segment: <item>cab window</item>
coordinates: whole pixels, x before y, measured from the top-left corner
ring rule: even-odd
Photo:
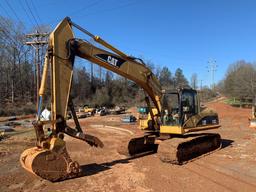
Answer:
[[[183,113],[186,113],[195,114],[196,112],[194,98],[195,97],[195,93],[191,92],[183,92],[182,96],[181,97],[181,101],[182,109]]]
[[[178,125],[179,123],[179,101],[178,94],[174,93],[170,94],[165,94],[163,97],[163,102],[162,100],[163,105],[162,112],[162,121],[163,125]]]

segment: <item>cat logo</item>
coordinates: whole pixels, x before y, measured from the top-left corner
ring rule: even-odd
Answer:
[[[94,55],[94,56],[102,61],[107,63],[115,67],[119,67],[118,68],[126,61],[123,59],[112,55],[106,54],[98,54]]]
[[[117,64],[118,60],[116,58],[109,56],[108,55],[107,62],[112,65],[117,66]]]

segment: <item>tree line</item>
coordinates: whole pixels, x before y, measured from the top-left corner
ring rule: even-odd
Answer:
[[[121,105],[128,106],[139,105],[143,103],[145,95],[143,90],[139,86],[133,82],[123,77],[117,75],[107,70],[103,79],[96,77],[91,77],[89,70],[87,72],[85,66],[80,68],[75,68],[73,81],[72,88],[72,97],[75,98],[75,102],[81,105],[84,104],[89,104],[101,106],[106,106]],[[162,68],[153,66],[152,62],[148,62],[151,69],[158,79],[163,89],[175,89],[179,87],[188,87],[189,83],[185,76],[180,68],[176,69],[174,76],[167,66]]]
[[[0,78],[0,103],[12,102],[13,103],[17,100],[21,100],[28,101],[35,96],[33,91],[30,91],[34,89],[34,68],[31,61],[31,48],[25,45],[24,27],[22,23],[16,23],[11,20],[7,19],[3,17],[0,17]]]
[[[255,63],[247,62],[243,60],[234,63],[230,65],[227,71],[224,79],[219,83],[218,87],[220,91],[230,98],[236,99],[243,102],[252,102],[256,97],[256,65]]]

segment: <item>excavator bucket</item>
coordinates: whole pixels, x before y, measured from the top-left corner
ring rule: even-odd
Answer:
[[[23,168],[32,173],[42,178],[53,182],[79,176],[79,173],[81,173],[79,164],[75,161],[72,161],[67,151],[63,133],[60,133],[55,136],[45,137],[42,124],[37,122],[33,123],[37,137],[37,146],[26,150],[21,154],[20,158],[20,162]],[[104,145],[101,140],[94,136],[80,132],[67,126],[63,132],[73,137],[84,141],[91,146],[98,147],[103,147]]]
[[[60,145],[58,146],[57,142],[63,142],[65,141],[58,139],[60,138],[56,138],[51,142],[55,142],[54,144],[54,148],[52,149],[45,149],[37,147],[31,148],[26,150],[21,154],[20,158],[20,162],[23,168],[32,173],[42,178],[53,182],[56,181],[62,180],[73,177],[79,174],[80,170],[80,166],[77,162],[73,162],[67,152],[65,145]]]

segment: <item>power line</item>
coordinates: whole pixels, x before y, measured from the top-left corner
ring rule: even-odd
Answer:
[[[92,3],[82,7],[82,8],[76,10],[71,12],[72,13],[65,14],[68,15],[72,16],[72,17],[76,15],[80,12],[82,11],[89,10],[87,9],[93,7],[99,3],[105,1],[103,0],[98,0],[94,2],[92,2]],[[61,21],[63,19],[54,19],[52,20],[51,20],[47,23],[54,24],[55,24]]]
[[[7,29],[6,31],[6,26],[2,23],[0,22],[1,27],[2,25],[2,30],[1,30],[3,33],[11,42],[12,43],[16,46],[18,47],[18,46],[15,39],[9,34],[11,33],[8,33]],[[11,25],[4,19],[2,19],[3,22],[4,20],[8,27],[9,26]],[[16,31],[13,30],[14,33],[17,34]],[[8,28],[11,29],[10,27]]]
[[[2,27],[2,31],[4,34],[11,42],[12,43],[16,46],[18,47],[18,43],[17,45],[16,41],[17,43],[16,39],[13,38],[13,36],[11,36],[10,32],[15,33],[13,34],[18,35],[18,33],[12,28],[11,24],[7,22],[7,21],[3,16],[0,23],[0,24]],[[0,4],[0,6],[4,11],[9,18],[11,18],[11,17],[7,10]],[[7,31],[6,27],[8,27],[9,31]],[[24,35],[24,33],[21,33],[21,35]],[[5,25],[3,23],[4,21]]]
[[[25,0],[26,6],[27,4],[28,9],[34,20],[38,28],[39,28],[39,25],[30,7],[28,2],[26,1],[28,0]]]
[[[106,12],[119,9],[122,8],[127,7],[136,3],[138,2],[135,0],[124,4],[120,4],[116,6],[107,8],[105,9],[98,10],[95,12],[89,13],[84,15],[82,14],[78,15],[76,14],[72,14],[73,16],[74,17],[82,16],[84,17],[99,13]],[[52,24],[55,24],[61,21],[61,19],[53,19],[55,20],[52,20],[48,23]],[[98,1],[93,3],[96,3],[94,4],[98,3]],[[79,11],[78,9],[79,13],[82,8]],[[92,7],[94,6],[89,6]],[[71,15],[71,14],[67,14],[70,15]],[[73,13],[75,12],[71,12]]]
[[[7,32],[3,29],[1,30],[3,33],[11,42],[12,43],[16,46],[18,46],[13,38],[7,34]],[[1,23],[0,24],[3,26]]]
[[[14,10],[7,0],[5,0],[5,1],[7,5],[10,9],[16,18],[20,23],[23,23]]]
[[[4,5],[3,7],[0,3],[0,6],[4,11],[9,18],[11,18],[11,17],[7,11],[4,7]]]
[[[35,25],[32,20],[30,16],[25,8],[25,5],[24,7],[22,1],[17,1],[19,2],[27,17],[29,21],[32,26]]]
[[[16,46],[16,48],[20,47],[21,49],[21,45],[24,45],[22,44],[18,45],[17,43],[17,39],[16,41],[11,35],[8,34],[11,34],[7,32],[9,31],[5,31],[5,27],[1,22],[0,24],[3,28],[4,29],[0,29],[0,33],[2,31],[5,36],[8,37],[6,38],[10,40],[8,41],[6,41],[4,42],[11,43]],[[27,53],[24,53],[19,56],[21,57]]]
[[[99,10],[96,12],[84,15],[82,16],[87,16],[98,13],[98,12],[103,13],[101,12],[106,12],[116,10],[122,8],[127,7],[136,3],[138,2],[136,1],[130,1],[130,2],[123,4],[122,4],[112,7],[100,10]]]
[[[5,0],[5,1],[7,5],[10,9],[12,13],[13,13],[18,21],[22,24],[23,24],[22,20],[21,20],[12,7],[7,0]],[[6,21],[7,25],[11,27],[9,28],[17,35],[19,34],[13,29],[12,28],[10,25],[10,24],[7,23],[7,21]],[[26,35],[22,32],[21,31],[21,35],[25,36]],[[17,46],[17,45],[15,42],[16,46]]]
[[[11,24],[6,21],[4,17],[3,17],[2,21],[4,21],[9,28],[13,33],[17,35],[17,32],[13,29],[12,28]],[[12,18],[6,9],[0,4],[0,6],[4,11],[9,18]],[[17,20],[19,20],[19,22],[23,23],[20,18],[16,15],[15,11],[13,10],[11,6],[8,8],[12,9],[10,10],[13,11],[13,12],[16,16]],[[22,35],[26,35],[23,33],[22,31]],[[5,27],[3,24],[2,26],[5,28]]]
[[[33,0],[31,0],[31,4],[33,9],[34,9],[36,17],[37,16],[39,23],[43,23],[42,20],[39,15],[36,7]]]
[[[98,0],[96,1],[91,3],[77,10],[70,13],[69,15],[72,15],[70,16],[75,15],[76,15],[80,12],[85,10],[89,10],[87,9],[93,7],[96,5],[100,2],[102,3],[103,0]]]

